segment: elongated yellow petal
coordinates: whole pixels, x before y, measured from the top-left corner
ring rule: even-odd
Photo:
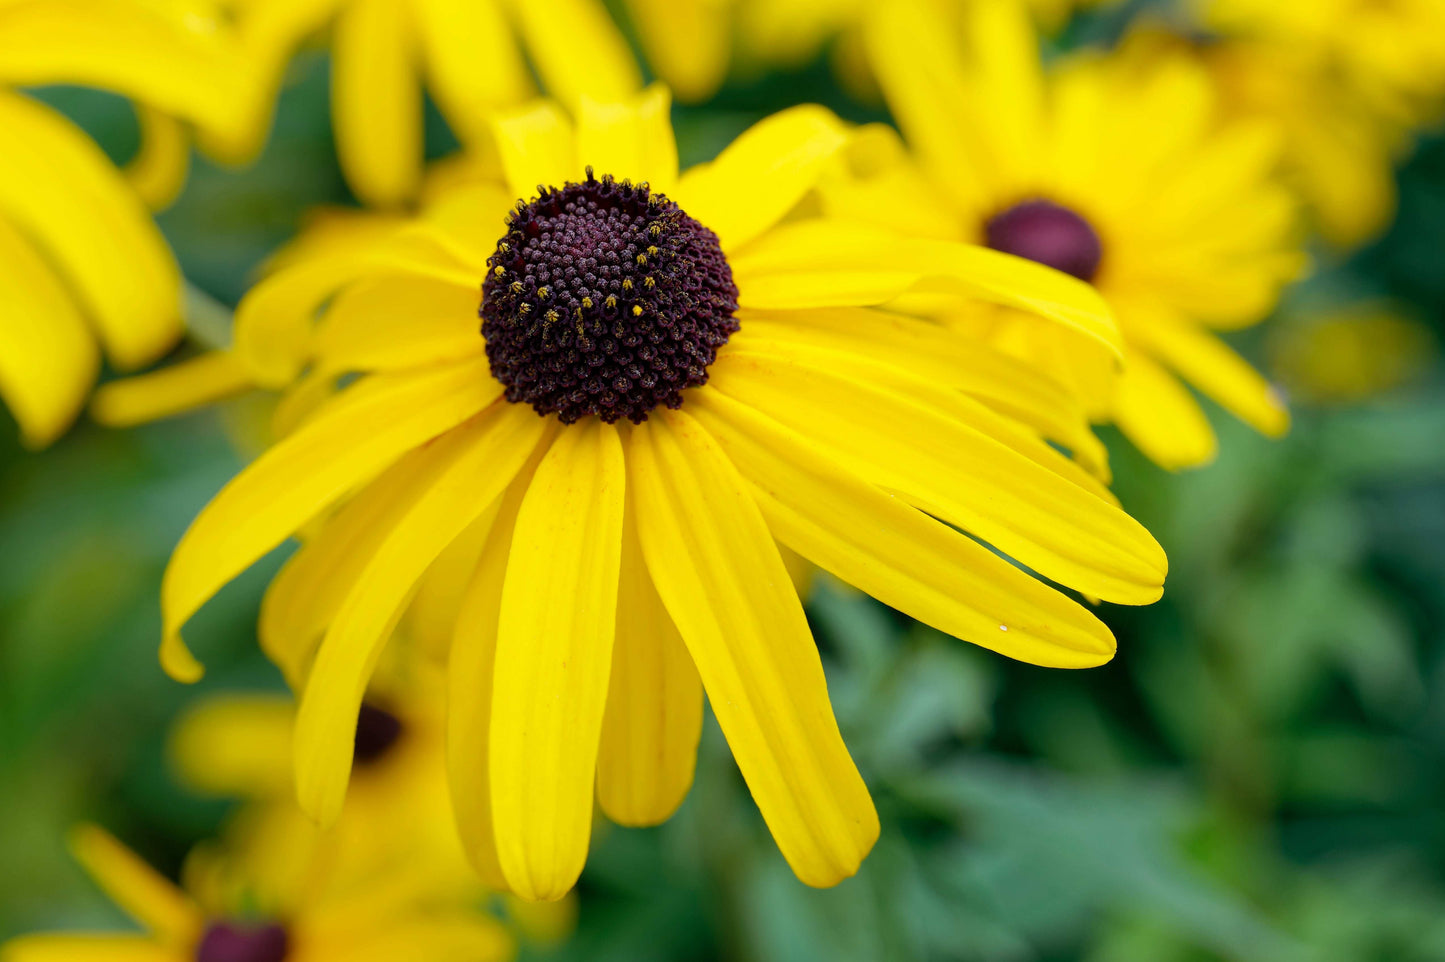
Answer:
[[[1013,307],[1059,322],[1092,337],[1118,355],[1121,351],[1120,336],[1107,304],[1092,286],[1040,264],[986,248],[966,244],[902,238],[873,228],[818,218],[784,226],[769,233],[729,260],[740,288],[740,304],[754,308],[792,309],[881,304],[910,291],[952,293]]]
[[[577,131],[577,149],[580,163],[593,166],[598,175],[609,174],[616,178],[649,183],[654,191],[670,194],[679,174],[677,148],[671,122],[671,97],[666,87],[655,85],[637,97],[623,103],[604,103],[585,95],[581,103]]]
[[[236,352],[252,370],[260,385],[278,388],[291,384],[311,357],[313,324],[322,305],[340,289],[360,278],[378,275],[413,275],[463,289],[478,290],[485,266],[471,263],[436,230],[415,227],[376,237],[368,231],[360,248],[326,238],[326,254],[297,260],[258,284],[241,300],[236,313],[234,335]]]
[[[70,838],[71,849],[76,859],[112,901],[162,942],[175,946],[187,945],[199,936],[202,922],[200,910],[189,897],[106,831],[88,823],[75,829]]]
[[[492,109],[525,101],[533,91],[533,83],[499,3],[494,0],[421,0],[416,6],[430,87],[444,115],[463,143],[477,144],[489,139],[487,116]]]
[[[356,720],[371,673],[416,583],[440,553],[498,499],[539,442],[546,424],[528,409],[500,403],[421,451],[430,481],[398,519],[364,567],[338,611],[318,651],[299,706],[295,742],[296,785],[301,808],[325,824],[341,814],[352,763]]]
[[[141,147],[125,169],[126,177],[139,195],[152,210],[164,209],[174,202],[184,185],[190,166],[190,138],[183,124],[170,115],[143,104],[137,104],[136,111],[141,130]]]
[[[23,936],[9,941],[0,946],[0,962],[178,962],[181,958],[174,947],[160,944],[144,936],[97,934],[47,934]]]
[[[456,620],[448,669],[447,761],[449,787],[459,833],[470,863],[486,884],[502,892],[509,888],[499,860],[493,817],[490,765],[490,739],[497,632],[502,593],[518,511],[539,463],[548,448],[545,440],[502,498]]]
[[[992,553],[981,545],[850,473],[804,436],[712,389],[695,393],[695,414],[749,481],[770,528],[781,541],[857,588],[940,630],[1020,660],[1053,667],[1093,667],[1111,659],[1116,646],[1109,629],[1083,607]]]
[[[636,508],[630,506],[625,524],[612,671],[598,763],[597,797],[604,812],[616,823],[633,826],[657,825],[669,818],[680,806],[692,784],[702,723],[703,693],[699,676],[685,645],[653,586],[636,534]]]
[[[1136,352],[1130,354],[1117,382],[1112,418],[1126,436],[1147,456],[1159,466],[1172,470],[1196,467],[1209,463],[1217,454],[1218,442],[1211,424],[1195,398],[1172,374],[1143,354]]]
[[[526,0],[515,5],[515,13],[529,52],[547,91],[574,110],[584,95],[607,101],[619,101],[635,93],[641,86],[641,76],[628,44],[600,0]]]
[[[150,422],[186,412],[244,392],[254,386],[250,371],[231,351],[213,351],[165,367],[152,373],[125,378],[107,383],[98,390],[91,406],[91,415],[98,421],[111,427],[126,427]]]
[[[539,467],[518,512],[500,605],[490,737],[490,775],[499,862],[512,891],[525,900],[556,900],[571,890],[585,862],[590,838],[597,756],[612,659],[626,486],[626,465],[616,428],[591,419],[563,429]]]
[[[629,0],[628,6],[648,59],[657,76],[671,87],[680,101],[697,104],[711,97],[724,81],[729,65],[732,37],[732,4],[713,0]]]
[[[320,367],[335,372],[387,370],[461,360],[484,352],[479,315],[481,299],[480,282],[470,288],[420,275],[389,275],[358,281],[339,294],[316,328],[315,350]]]
[[[16,85],[79,84],[116,92],[169,114],[197,122],[212,121],[226,114],[238,90],[235,77],[243,67],[235,52],[218,38],[187,27],[180,18],[166,15],[161,5],[96,2],[92,0],[50,0],[0,5],[0,82]]]
[[[269,799],[284,799],[292,790],[291,772],[286,760],[291,746],[295,708],[289,697],[260,693],[212,696],[187,710],[175,724],[167,750],[173,767],[189,788],[209,795]]]
[[[328,957],[354,962],[389,962],[409,958],[434,962],[509,962],[517,955],[514,937],[502,923],[480,912],[460,913],[453,915],[411,913],[398,918],[368,918],[348,932],[326,941]]]
[[[963,528],[1046,577],[1096,597],[1127,604],[1149,604],[1160,596],[1167,565],[1162,549],[1141,525],[1093,491],[981,432],[966,420],[941,413],[961,399],[950,393],[933,399],[926,383],[900,384],[896,375],[880,368],[876,384],[859,376],[859,370],[826,371],[792,358],[725,351],[711,369],[710,385],[806,435],[862,477],[946,521]]]
[[[193,522],[172,555],[162,586],[164,625],[162,661],[168,672],[182,680],[198,680],[202,670],[179,637],[183,624],[222,586],[336,500],[410,450],[470,417],[499,396],[502,387],[489,375],[485,362],[471,362],[415,376],[377,376],[345,392],[314,418],[263,455],[222,490]]]
[[[713,709],[752,794],[784,856],[802,882],[827,887],[853,875],[876,840],[880,827],[869,794],[845,747],[832,712],[822,666],[789,576],[746,484],[718,446],[694,420],[681,412],[659,411],[632,432],[629,463],[641,545],[654,584],[695,662]]]
[[[0,216],[0,396],[19,424],[26,445],[39,448],[53,441],[73,422],[100,367],[99,349],[66,288],[30,244],[6,219]]]
[[[570,121],[557,104],[543,100],[530,106],[500,115],[494,122],[494,132],[507,182],[515,199],[526,200],[536,196],[540,187],[559,187],[565,182],[579,180],[582,168],[577,159],[576,138]]]
[[[0,128],[6,131],[6,149],[0,153],[0,212],[30,237],[75,292],[95,326],[111,359],[121,368],[132,368],[153,361],[182,335],[180,277],[175,261],[146,209],[102,152],[77,128],[59,114],[26,97],[0,91]]]
[[[397,207],[415,195],[420,186],[423,161],[423,101],[420,87],[416,29],[410,5],[400,0],[350,0],[338,18],[332,45],[332,111],[339,161],[356,195],[372,206]]]
[[[725,251],[732,252],[778,223],[817,183],[825,167],[846,144],[846,134],[840,120],[828,110],[811,104],[780,111],[746,130],[712,162],[690,169],[678,184],[675,200],[692,216],[717,234]]]
[[[742,328],[731,343],[741,347],[751,338],[796,343],[846,352],[894,366],[942,384],[951,384],[996,410],[1039,431],[1045,437],[1066,447],[1095,474],[1107,479],[1107,453],[1092,432],[1078,403],[1062,385],[1020,360],[995,349],[979,339],[962,336],[939,325],[874,309],[835,308],[818,310],[779,312],[745,312],[740,319]]]

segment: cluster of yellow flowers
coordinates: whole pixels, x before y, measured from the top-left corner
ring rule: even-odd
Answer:
[[[183,278],[150,214],[181,191],[193,147],[224,164],[244,164],[262,149],[290,57],[318,39],[331,47],[333,125],[343,173],[366,209],[326,212],[279,254],[237,309],[232,346],[101,388],[92,410],[104,423],[131,425],[251,391],[275,394],[274,439],[199,515],[176,549],[163,584],[164,667],[185,682],[201,676],[180,629],[222,586],[290,537],[301,545],[269,586],[258,635],[298,702],[239,697],[205,705],[179,727],[174,755],[198,789],[251,799],[225,839],[192,855],[184,894],[95,828],[77,834],[77,855],[148,935],[23,937],[4,949],[7,962],[114,960],[488,959],[512,952],[512,931],[475,911],[484,891],[509,894],[517,928],[564,929],[566,907],[539,917],[523,903],[567,897],[585,865],[596,805],[618,825],[666,821],[691,787],[706,697],[777,846],[802,882],[825,887],[854,874],[879,835],[878,815],[840,734],[796,585],[812,566],[945,633],[1038,666],[1091,667],[1110,660],[1116,641],[1083,598],[1139,606],[1161,596],[1165,554],[1110,493],[1107,457],[1091,426],[1112,422],[1157,465],[1179,470],[1212,460],[1217,438],[1191,387],[1271,437],[1288,429],[1282,395],[1218,336],[1261,322],[1308,267],[1311,232],[1338,248],[1362,244],[1391,220],[1393,163],[1445,103],[1445,5],[1432,0],[1201,0],[1173,18],[1138,22],[1116,47],[1044,59],[1040,40],[1080,4],[1054,0],[627,0],[620,26],[597,0],[0,0],[0,394],[29,445],[46,446],[78,416],[106,358],[121,372],[151,364],[183,338]],[[897,126],[851,126],[823,108],[801,104],[756,123],[710,162],[679,171],[671,99],[704,100],[730,75],[809,60],[827,48],[846,90],[883,100]],[[67,119],[22,90],[49,82],[95,85],[134,103],[144,147],[123,171]],[[424,168],[423,83],[462,144],[460,156]]]

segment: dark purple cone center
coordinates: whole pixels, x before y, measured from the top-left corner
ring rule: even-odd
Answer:
[[[227,922],[215,922],[208,927],[196,952],[196,962],[285,962],[289,949],[289,939],[285,929],[277,925],[249,927]]]
[[[1041,263],[1085,281],[1092,281],[1098,270],[1103,254],[1100,238],[1088,221],[1070,209],[1045,200],[1033,200],[1018,204],[992,217],[986,225],[986,244],[991,248]]]
[[[360,766],[376,763],[390,751],[403,734],[404,726],[399,718],[387,711],[364,702],[359,712],[354,745],[354,762]]]
[[[737,329],[738,290],[716,235],[647,185],[594,177],[590,168],[584,182],[541,188],[538,198],[519,204],[508,219],[508,231],[489,260],[480,316],[492,373],[505,387],[508,401],[530,404],[541,416],[554,414],[565,424],[593,414],[611,424],[624,417],[638,424],[656,407],[680,407],[683,390],[703,384],[719,349]]]

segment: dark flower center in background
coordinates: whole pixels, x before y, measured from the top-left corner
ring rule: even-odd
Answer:
[[[404,725],[394,714],[364,702],[359,712],[354,745],[354,762],[361,767],[376,762],[387,754],[403,734]]]
[[[277,925],[247,927],[227,922],[214,922],[207,929],[196,951],[196,962],[285,962],[289,949],[289,939],[285,929]]]
[[[610,424],[624,417],[639,423],[657,406],[679,407],[683,390],[703,384],[718,350],[736,329],[737,287],[716,235],[647,185],[595,178],[589,168],[585,182],[543,189],[537,199],[518,205],[488,265],[480,314],[492,373],[505,387],[508,401],[531,404],[540,415],[556,414],[564,424],[594,414]]]
[[[1092,281],[1097,272],[1103,254],[1100,238],[1088,222],[1074,211],[1046,200],[1033,200],[1018,204],[992,217],[986,224],[986,244],[993,249],[1023,257],[1056,269],[1085,281]]]

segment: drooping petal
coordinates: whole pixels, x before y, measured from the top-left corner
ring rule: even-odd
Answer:
[[[826,164],[831,161],[848,141],[840,119],[824,108],[806,104],[778,112],[745,131],[712,162],[690,169],[679,182],[674,199],[687,213],[717,234],[725,251],[732,252],[778,223],[817,183]]]
[[[521,201],[537,196],[539,187],[559,187],[565,182],[579,180],[582,168],[577,159],[576,138],[570,121],[557,104],[547,101],[541,101],[527,107],[499,115],[494,122],[493,128],[505,175],[513,197]]]
[[[959,526],[1050,579],[1096,597],[1127,604],[1148,604],[1159,598],[1167,566],[1162,549],[1143,527],[1099,494],[977,430],[965,420],[941,413],[956,401],[947,395],[932,399],[928,383],[900,384],[897,376],[881,368],[875,384],[855,370],[827,371],[792,358],[725,351],[711,369],[710,385],[802,433],[860,476],[946,521]]]
[[[285,798],[292,790],[291,773],[286,761],[291,746],[295,709],[291,698],[265,693],[238,693],[210,697],[186,711],[174,726],[167,751],[173,767],[190,789],[209,795],[269,799]]]
[[[127,427],[154,421],[186,412],[244,392],[254,386],[250,371],[231,351],[212,351],[165,367],[153,372],[108,382],[99,389],[91,405],[91,416],[101,423],[113,427]]]
[[[184,125],[174,117],[147,105],[137,104],[136,110],[141,136],[140,148],[125,169],[125,175],[137,193],[152,210],[160,210],[169,206],[182,191],[190,166],[190,138]]]
[[[173,945],[183,945],[199,937],[202,921],[199,909],[189,897],[106,831],[89,824],[78,827],[70,836],[70,847],[76,859],[112,901],[161,941]]]
[[[1056,321],[1095,339],[1117,355],[1120,351],[1120,335],[1107,305],[1092,286],[1041,264],[979,246],[904,238],[869,227],[823,219],[813,219],[775,229],[729,260],[740,290],[740,304],[756,309],[797,309],[882,304],[910,291],[955,294],[1014,307]]]
[[[28,236],[75,292],[116,366],[129,369],[151,362],[170,347],[182,334],[180,276],[176,263],[149,214],[118,171],[84,133],[59,114],[29,98],[0,91],[0,129],[6,130],[6,148],[0,152],[0,213]]]
[[[632,17],[649,61],[659,78],[669,85],[680,100],[686,103],[698,103],[711,97],[721,85],[727,73],[732,41],[732,5],[706,0],[629,0]]]
[[[653,586],[636,534],[636,509],[630,507],[625,524],[612,671],[598,763],[597,797],[604,812],[616,823],[632,826],[656,825],[668,819],[680,806],[692,784],[702,723],[703,693],[697,670],[677,629]]]
[[[854,874],[878,836],[879,824],[870,796],[843,743],[830,705],[822,666],[798,600],[768,529],[742,478],[718,446],[694,420],[681,412],[659,411],[632,432],[629,463],[640,542],[655,588],[686,642],[720,724],[745,779],[784,856],[802,882],[828,887]]]
[[[495,107],[522,102],[534,91],[532,81],[502,10],[496,0],[423,0],[415,5],[425,51],[425,64],[430,86],[444,115],[464,143],[476,144],[485,141],[489,134],[486,117]]]
[[[519,509],[500,604],[490,738],[490,776],[499,862],[512,892],[527,900],[556,900],[571,890],[585,862],[591,831],[596,764],[612,659],[627,472],[617,429],[593,419],[564,428],[537,470]]]
[[[202,670],[181,641],[180,628],[219,589],[336,500],[410,450],[467,419],[500,396],[501,386],[491,377],[484,362],[471,362],[413,376],[376,376],[346,391],[305,425],[270,449],[226,486],[195,519],[173,554],[161,587],[164,622],[162,661],[168,672],[182,680],[198,680]]]
[[[582,98],[577,129],[577,151],[580,164],[593,166],[598,176],[609,174],[619,180],[628,179],[638,182],[648,182],[654,191],[670,194],[678,176],[677,148],[671,122],[671,97],[666,87],[655,85],[631,101],[619,103],[600,102],[587,95]]]
[[[398,0],[351,0],[339,15],[332,44],[332,113],[338,156],[349,183],[360,199],[377,207],[397,207],[413,197],[420,186],[423,160],[423,103],[419,80],[418,41],[411,5]]]
[[[0,215],[0,398],[14,415],[27,446],[40,447],[52,442],[74,421],[100,368],[99,349],[65,286],[23,236]]]
[[[937,629],[1024,661],[1054,667],[1092,667],[1110,660],[1116,647],[1110,631],[1082,606],[998,557],[976,542],[850,473],[804,436],[712,389],[695,393],[693,411],[749,481],[770,528],[781,541],[859,589]]]
[[[295,742],[296,785],[302,809],[324,823],[332,822],[341,812],[352,763],[356,720],[374,666],[416,583],[440,553],[498,499],[539,442],[546,424],[528,409],[499,403],[425,449],[431,481],[397,521],[367,563],[337,612],[318,651],[299,706]]]
[[[641,77],[629,46],[600,0],[527,0],[514,5],[522,35],[547,91],[574,110],[584,95],[607,101],[621,101],[641,88]]]
[[[1169,470],[1197,467],[1209,463],[1217,455],[1218,443],[1214,430],[1198,402],[1174,376],[1147,356],[1134,351],[1130,355],[1117,381],[1113,409],[1113,420],[1120,429],[1150,460]]]

